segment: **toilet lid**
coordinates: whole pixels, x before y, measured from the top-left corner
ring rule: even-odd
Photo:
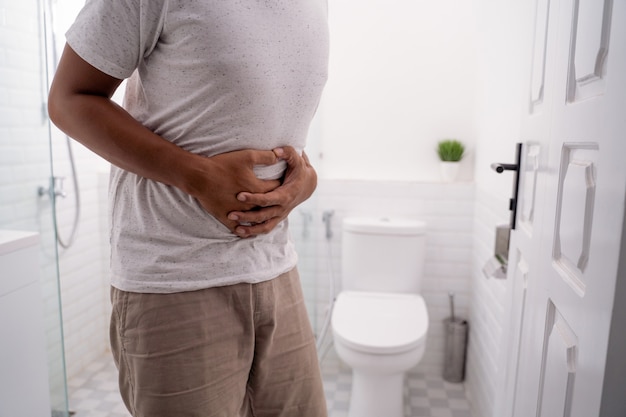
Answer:
[[[356,350],[373,353],[396,353],[411,349],[422,343],[428,328],[428,315],[423,298],[415,294],[400,294],[365,292],[354,292],[346,291],[339,294],[335,303],[332,318],[332,326],[335,337],[348,346]]]

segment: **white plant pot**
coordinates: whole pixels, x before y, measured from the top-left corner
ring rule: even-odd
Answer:
[[[441,177],[444,182],[454,182],[458,175],[460,164],[460,162],[441,161],[440,164]]]

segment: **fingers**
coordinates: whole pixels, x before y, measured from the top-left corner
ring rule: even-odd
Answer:
[[[265,193],[258,193],[242,192],[237,195],[237,200],[243,203],[254,206],[262,207],[266,207],[279,205],[283,204],[288,197],[285,192],[284,188],[278,188],[274,187],[269,191]]]
[[[253,181],[255,184],[255,189],[259,190],[259,193],[270,193],[271,192],[281,185],[280,180],[264,180],[257,179]],[[249,192],[241,192],[236,195],[236,198],[239,202],[246,203],[249,205],[256,206],[261,205],[249,200],[248,195],[255,195]],[[259,195],[265,195],[261,194]]]
[[[255,206],[266,207],[283,204],[289,199],[293,197],[286,192],[285,187],[279,187],[280,184],[270,183],[265,191],[258,193],[243,191],[237,194],[237,198],[240,202],[244,202]],[[289,146],[274,149],[272,153],[278,158],[287,162],[289,173],[299,169],[307,162],[306,155],[301,156],[293,147]]]
[[[228,214],[228,220],[240,224],[235,229],[234,233],[243,238],[270,232],[282,219],[286,218],[291,210],[292,198],[284,187],[280,187],[276,190],[265,194],[260,194],[240,193],[237,198],[246,197],[246,202],[255,205],[256,209],[245,211],[233,211]]]
[[[270,166],[278,163],[279,159],[273,151],[248,150],[243,151],[247,155],[249,166],[254,169],[257,166]],[[250,171],[253,176],[250,180],[253,184],[255,186],[247,191],[252,191],[260,193],[266,193],[271,191],[281,185],[280,180],[274,179],[266,179],[258,178],[255,176],[253,171]],[[238,200],[243,202],[244,200]]]
[[[273,150],[273,152],[277,158],[281,159],[286,161],[290,167],[301,163],[301,156],[293,147],[289,146],[283,146],[285,147],[280,147]],[[304,151],[303,154],[304,156]]]
[[[278,162],[278,156],[275,152],[271,151],[253,150],[246,150],[245,152],[249,155],[250,161],[252,165],[270,165],[274,164]]]
[[[241,238],[246,238],[253,237],[257,235],[269,233],[272,230],[283,220],[279,217],[274,217],[261,223],[251,224],[249,225],[241,224],[234,229],[234,233]]]
[[[273,206],[246,211],[233,211],[228,214],[228,219],[245,225],[254,224],[259,224],[264,223],[276,217],[283,217],[284,211],[279,205],[273,205]]]

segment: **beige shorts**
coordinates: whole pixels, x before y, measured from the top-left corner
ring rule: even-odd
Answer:
[[[111,293],[113,308],[110,333],[113,356],[119,371],[120,392],[127,407],[134,417],[327,417],[327,412],[314,339],[304,302],[298,274],[295,269],[272,280],[257,284],[240,284],[190,292],[167,294],[147,294],[126,292],[113,288]]]

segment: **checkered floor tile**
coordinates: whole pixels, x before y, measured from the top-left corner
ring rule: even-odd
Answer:
[[[444,381],[441,376],[426,375],[416,371],[410,371],[407,375],[404,388],[405,402],[405,416],[410,417],[471,417],[469,405],[466,399],[463,384],[454,384]],[[322,361],[322,373],[329,412],[329,417],[347,417],[349,405],[352,378],[350,368],[339,359],[331,348]]]
[[[111,356],[108,352],[96,361],[87,366],[79,376],[71,379],[68,384],[70,411],[75,413],[73,417],[131,417],[123,403],[118,390],[117,377],[117,372]]]
[[[117,372],[109,353],[88,366],[81,375],[68,382],[70,409],[75,413],[73,417],[130,417],[120,397],[117,387]],[[439,376],[426,375],[411,370],[407,375],[404,389],[406,410],[404,414],[408,417],[471,417],[468,404],[462,384],[452,384],[445,381]],[[330,417],[347,417],[351,390],[351,371],[336,355],[332,347],[324,354],[321,364],[325,390]]]

